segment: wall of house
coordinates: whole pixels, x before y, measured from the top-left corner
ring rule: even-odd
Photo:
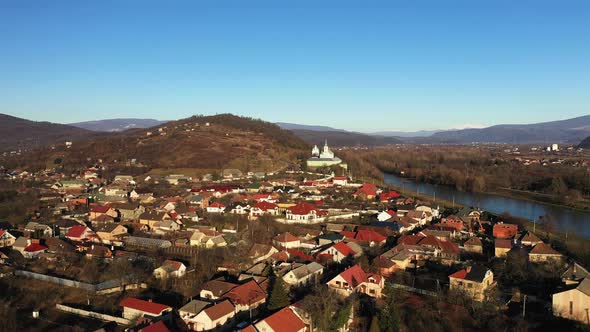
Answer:
[[[589,313],[590,307],[590,296],[587,295],[576,289],[571,290],[559,293],[553,295],[553,314],[556,316],[579,321],[590,325]],[[570,301],[571,303],[571,313],[570,310]]]

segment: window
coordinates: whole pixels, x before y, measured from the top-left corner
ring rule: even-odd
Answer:
[[[569,312],[570,316],[574,315],[573,314],[573,301],[570,301]]]
[[[467,286],[469,288],[473,288],[473,284],[472,283],[468,283]]]

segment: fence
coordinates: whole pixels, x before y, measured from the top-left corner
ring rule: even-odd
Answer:
[[[132,322],[130,320],[120,317],[113,316],[96,312],[75,308],[60,304],[56,304],[56,309],[65,312],[73,314],[84,317],[92,318],[97,319],[108,322],[114,322],[120,325],[131,325]]]
[[[92,284],[74,280],[56,277],[23,270],[16,270],[14,273],[15,275],[43,281],[69,287],[81,289],[90,292],[94,292],[100,295],[113,293],[132,289],[147,288],[146,283],[139,283],[127,284],[122,280],[113,280],[107,281],[97,284]]]

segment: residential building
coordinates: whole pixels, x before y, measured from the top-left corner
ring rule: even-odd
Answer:
[[[479,265],[473,265],[449,275],[450,283],[450,290],[457,291],[461,291],[472,297],[475,301],[483,301],[485,298],[485,292],[494,285],[493,272],[486,267]]]
[[[348,296],[353,292],[359,292],[377,298],[381,297],[381,294],[384,287],[384,278],[380,275],[365,272],[359,265],[355,265],[347,269],[331,280],[327,284],[329,288],[344,296]]]

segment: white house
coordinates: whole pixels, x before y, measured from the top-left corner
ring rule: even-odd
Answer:
[[[232,303],[228,300],[223,301],[201,311],[194,319],[193,327],[194,331],[206,331],[211,330],[224,325],[230,321],[235,315],[235,309]]]
[[[182,262],[170,260],[166,260],[161,266],[154,270],[153,274],[155,278],[159,279],[174,278],[180,278],[186,274],[186,266]]]
[[[225,205],[219,202],[215,202],[211,204],[210,204],[206,209],[208,213],[224,213],[226,208]]]

